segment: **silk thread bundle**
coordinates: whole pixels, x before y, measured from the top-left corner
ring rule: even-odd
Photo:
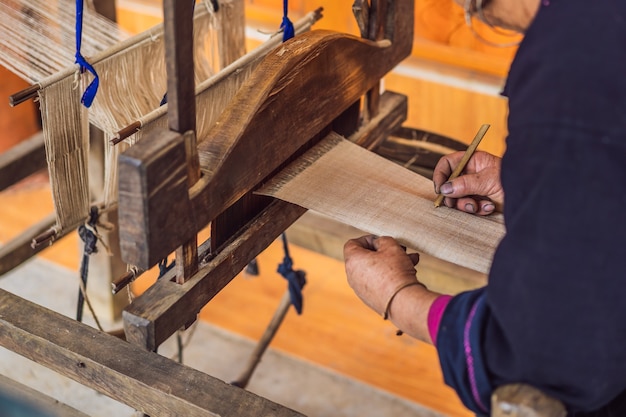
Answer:
[[[13,2],[0,4],[0,24],[4,29],[0,35],[0,61],[23,78],[41,87],[39,93],[43,116],[42,120],[57,220],[57,231],[74,228],[86,218],[89,204],[87,166],[88,141],[86,113],[71,100],[77,97],[72,91],[77,92],[77,67],[73,65],[75,51],[69,47],[74,45],[74,9],[71,0],[52,2],[34,0]],[[89,113],[89,122],[103,130],[108,138],[121,127],[158,107],[160,98],[166,88],[162,26],[121,42],[126,36],[111,22],[88,9],[84,13],[82,52],[94,66],[102,79],[100,90]],[[240,22],[234,22],[238,29],[230,28],[229,22],[222,23],[208,2],[197,8],[194,27],[196,81],[200,82],[212,75],[219,66],[219,61],[233,54],[241,54],[244,47],[243,0],[223,1],[222,12],[229,17],[242,15]],[[109,206],[115,201],[116,189],[117,153],[122,149],[112,149],[106,142],[105,205]],[[231,46],[236,52],[215,51],[217,45]],[[89,74],[81,77],[82,88],[93,79]]]
[[[210,131],[217,121],[219,117],[241,87],[266,54],[271,52],[282,43],[282,33],[278,32],[254,50],[236,60],[225,68],[196,87],[196,132],[198,143],[208,140]],[[163,129],[167,127],[167,104],[138,119],[140,129],[124,141],[134,143],[148,135],[156,129]],[[296,34],[308,31],[321,16],[319,10],[309,13],[294,24]]]

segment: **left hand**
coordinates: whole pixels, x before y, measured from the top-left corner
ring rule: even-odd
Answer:
[[[419,253],[407,254],[404,248],[391,237],[377,237],[369,235],[356,239],[349,240],[344,247],[344,254],[348,283],[360,299],[373,310],[382,315],[385,308],[385,304],[395,289],[404,283],[416,281],[416,273],[415,266],[419,261]]]

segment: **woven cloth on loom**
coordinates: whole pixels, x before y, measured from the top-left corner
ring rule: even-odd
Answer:
[[[488,273],[495,249],[504,234],[503,216],[499,215],[484,217],[475,216],[445,207],[435,208],[433,204],[435,196],[432,181],[366,150],[336,134],[332,134],[273,178],[258,193],[275,197],[324,214],[336,220],[373,234],[391,236],[407,247],[482,273]]]

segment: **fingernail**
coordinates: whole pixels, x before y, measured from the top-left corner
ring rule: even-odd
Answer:
[[[449,208],[453,208],[454,205],[451,199],[447,198],[445,199],[444,200],[444,205]]]
[[[449,194],[453,192],[453,187],[451,183],[449,182],[445,182],[440,188],[440,192],[445,195]]]
[[[490,212],[494,211],[495,207],[495,205],[491,203],[488,203],[482,206],[482,210],[486,212]]]
[[[474,205],[470,203],[467,203],[465,206],[465,211],[471,213],[475,213],[476,210]]]

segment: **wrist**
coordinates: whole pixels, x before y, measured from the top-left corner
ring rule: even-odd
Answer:
[[[388,312],[389,319],[403,332],[413,337],[428,343],[433,343],[428,326],[428,317],[430,309],[433,303],[441,294],[428,290],[424,285],[413,285],[399,291],[393,299]]]

